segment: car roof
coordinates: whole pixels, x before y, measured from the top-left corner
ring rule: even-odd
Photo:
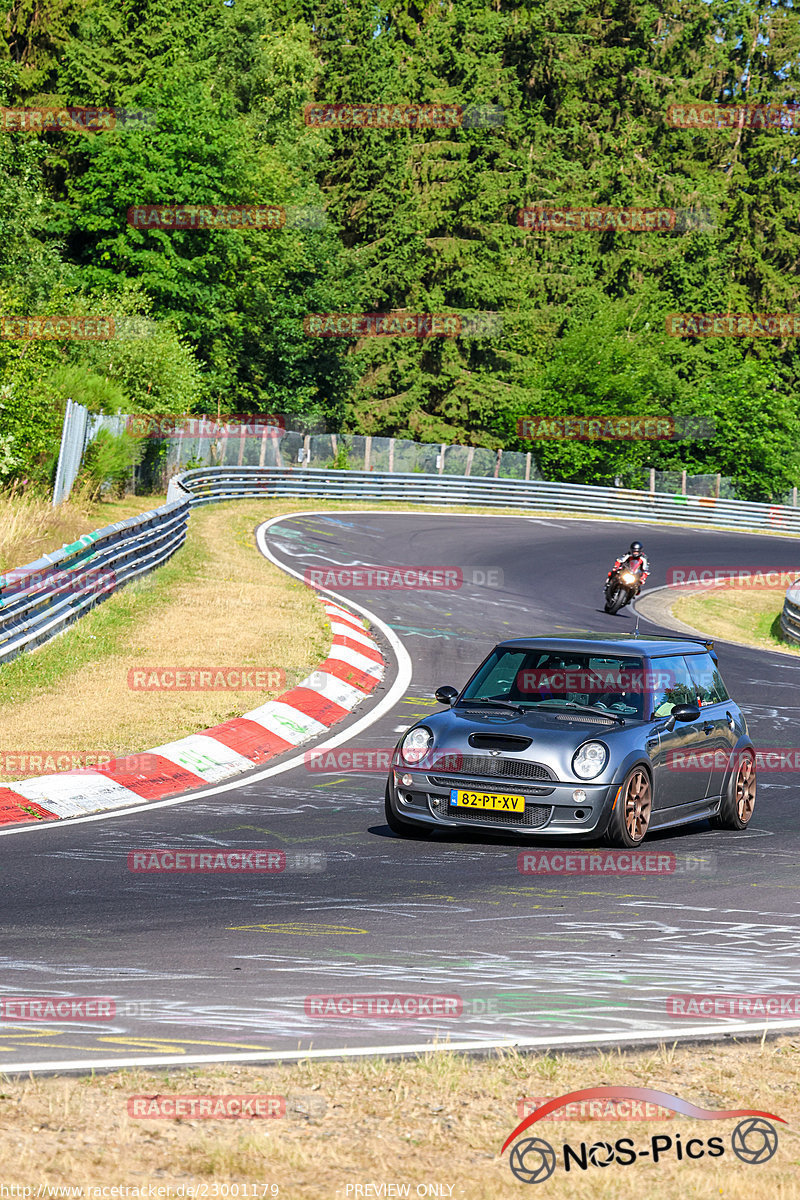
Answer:
[[[660,656],[699,653],[713,649],[713,641],[707,640],[663,637],[637,638],[623,636],[611,637],[604,635],[586,636],[579,638],[517,638],[505,640],[495,648],[589,653],[596,656],[605,652],[612,655],[626,655],[650,658]]]

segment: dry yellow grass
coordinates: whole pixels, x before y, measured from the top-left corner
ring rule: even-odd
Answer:
[[[423,1195],[422,1185],[443,1184],[443,1197],[509,1200],[525,1193],[498,1150],[518,1123],[517,1102],[523,1096],[558,1096],[577,1089],[604,1084],[643,1086],[668,1092],[707,1108],[755,1108],[783,1117],[776,1156],[763,1165],[744,1165],[731,1152],[730,1135],[737,1120],[697,1121],[687,1119],[543,1121],[528,1133],[548,1140],[559,1155],[556,1171],[540,1192],[551,1198],[659,1200],[725,1196],[727,1200],[792,1200],[800,1195],[798,1070],[800,1043],[786,1036],[775,1042],[565,1057],[507,1055],[478,1061],[440,1053],[420,1060],[310,1063],[262,1068],[223,1066],[173,1072],[126,1071],[92,1078],[57,1077],[5,1080],[0,1093],[0,1182],[36,1186],[171,1186],[206,1185],[206,1196],[262,1195],[274,1184],[283,1200],[381,1195],[353,1189],[370,1184],[408,1185],[410,1197]],[[293,1117],[269,1120],[140,1120],[126,1114],[129,1095],[200,1095],[263,1094],[288,1097]],[[674,1151],[661,1161],[564,1171],[561,1146],[631,1137],[639,1148],[648,1147],[653,1134],[677,1135],[683,1140],[721,1136],[726,1149],[722,1158],[679,1161]]]
[[[800,655],[800,649],[792,646],[780,637],[779,623],[784,597],[784,590],[753,590],[736,583],[730,586],[693,591],[679,597],[671,606],[673,615],[691,626],[717,639],[743,643],[756,647],[773,650],[778,649]]]
[[[4,751],[8,755],[72,753],[106,757],[141,751],[240,715],[293,686],[324,658],[331,643],[324,611],[312,592],[265,561],[256,548],[252,530],[273,508],[263,501],[203,507],[192,514],[186,546],[160,571],[121,590],[56,640],[8,665],[0,679]],[[130,689],[129,672],[136,669],[170,670],[219,667],[282,671],[286,681],[264,691],[150,691]],[[19,779],[18,766],[0,758],[0,766],[11,766],[0,778]]]
[[[84,533],[147,510],[164,502],[164,498],[156,496],[131,496],[121,500],[90,502],[84,496],[74,493],[72,497],[56,508],[52,508],[51,500],[13,492],[0,493],[0,571],[25,565],[74,541]]]

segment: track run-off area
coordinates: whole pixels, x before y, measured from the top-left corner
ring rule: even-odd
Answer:
[[[462,685],[495,642],[511,637],[632,633],[637,617],[629,607],[613,618],[602,611],[602,587],[607,571],[634,536],[642,539],[653,569],[645,591],[664,585],[672,568],[790,568],[799,544],[792,538],[590,520],[435,513],[339,512],[276,517],[257,531],[260,553],[301,579],[311,570],[369,565],[458,569],[464,581],[453,589],[334,590],[332,596],[366,618],[388,665],[383,683],[334,731],[237,780],[170,801],[0,834],[0,892],[4,925],[0,997],[104,996],[116,1003],[112,1019],[55,1022],[5,1019],[0,1024],[0,1072],[17,1072],[282,1059],[449,1048],[575,1048],[761,1033],[764,1020],[673,1016],[667,997],[689,993],[739,995],[800,993],[799,775],[786,770],[761,771],[754,818],[741,833],[714,831],[705,823],[648,837],[642,850],[675,854],[685,867],[674,874],[523,874],[518,868],[519,851],[535,846],[549,852],[569,846],[492,837],[476,830],[438,831],[430,838],[397,839],[383,822],[384,758],[404,728],[438,708],[432,693],[441,684]],[[800,658],[717,642],[724,682],[744,713],[756,748],[798,746]],[[282,873],[135,873],[127,868],[130,851],[162,848],[296,851],[317,867]],[[323,1014],[311,997],[398,993],[458,999],[420,1016]],[[306,752],[318,746],[376,752],[356,759],[357,769],[309,769]],[[798,1017],[768,1020],[768,1031],[800,1027]],[[668,632],[641,618],[640,633]]]

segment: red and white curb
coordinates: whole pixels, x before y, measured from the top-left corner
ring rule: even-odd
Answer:
[[[116,759],[109,766],[63,772],[0,785],[0,826],[28,824],[118,809],[195,790],[237,776],[322,733],[347,716],[374,690],[386,670],[383,656],[358,616],[328,599],[323,603],[331,625],[332,643],[328,656],[314,672],[282,696],[227,722],[138,754]]]

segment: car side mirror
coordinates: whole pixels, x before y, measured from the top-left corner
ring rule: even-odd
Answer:
[[[456,688],[446,685],[436,689],[435,694],[435,698],[437,702],[448,707],[452,706],[459,694]]]
[[[673,730],[677,722],[690,722],[696,720],[700,717],[700,709],[696,704],[684,703],[674,705],[671,713],[667,719],[665,729],[669,731]]]

